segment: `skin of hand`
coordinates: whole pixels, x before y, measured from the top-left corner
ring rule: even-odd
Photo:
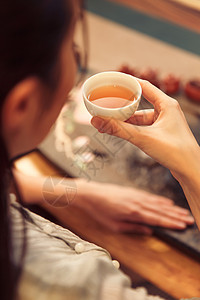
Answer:
[[[166,95],[160,90],[147,81],[141,80],[138,79],[143,91],[143,95],[149,102],[153,104],[154,109],[144,110],[136,112],[130,119],[125,122],[110,118],[94,117],[91,122],[93,126],[99,130],[99,132],[113,135],[125,139],[138,147],[161,164],[170,169],[173,176],[178,180],[182,187],[200,229],[200,203],[199,199],[200,191],[200,149],[189,127],[178,102],[174,99]]]
[[[193,224],[194,220],[188,210],[180,208],[174,205],[173,201],[167,198],[159,196],[137,189],[130,187],[124,187],[111,184],[105,184],[94,182],[88,182],[82,179],[55,178],[51,177],[52,182],[55,181],[54,187],[55,199],[59,199],[63,203],[52,202],[52,192],[48,193],[46,183],[49,177],[33,177],[25,175],[20,172],[15,170],[15,176],[22,193],[23,199],[26,204],[34,204],[43,205],[44,201],[51,205],[51,213],[53,213],[52,206],[58,207],[60,206],[67,210],[69,204],[82,209],[85,211],[101,224],[114,232],[136,232],[146,234],[152,234],[152,228],[145,225],[167,227],[165,228],[183,229],[188,225]],[[69,202],[66,192],[66,186],[72,187],[76,187],[76,193],[73,201]],[[46,190],[45,199],[42,194],[44,190],[44,185]],[[58,213],[55,217],[59,218]],[[51,198],[47,199],[48,195]],[[52,185],[49,186],[51,190]],[[48,209],[47,205],[44,206]]]
[[[85,191],[82,190],[82,199],[77,200],[73,204],[78,206],[85,210],[100,223],[115,232],[136,232],[146,234],[151,234],[153,229],[145,225],[167,227],[165,228],[183,229],[188,225],[194,224],[194,219],[187,210],[174,205],[173,201],[167,198],[160,196],[141,190],[131,187],[118,186],[118,185],[93,182],[89,183],[84,183]]]
[[[154,109],[137,111],[132,117],[125,122],[110,118],[93,117],[91,121],[92,125],[99,130],[99,132],[117,136],[127,140],[138,147],[161,164],[168,168],[172,173],[183,176],[188,173],[188,162],[192,161],[192,157],[200,159],[199,156],[199,147],[189,127],[178,102],[174,99],[166,95],[160,90],[147,81],[141,80],[138,79],[143,91],[143,95],[149,102],[153,104]],[[194,166],[197,162],[193,161]]]

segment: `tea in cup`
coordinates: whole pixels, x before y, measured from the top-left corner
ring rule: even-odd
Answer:
[[[86,80],[83,86],[83,97],[85,105],[90,114],[93,116],[112,117],[124,121],[131,117],[137,109],[141,98],[142,90],[140,85],[136,78],[130,75],[121,72],[109,71],[95,74]]]

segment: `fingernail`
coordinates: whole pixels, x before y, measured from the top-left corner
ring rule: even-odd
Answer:
[[[189,216],[186,218],[188,222],[194,223],[194,218],[191,216]]]
[[[186,228],[186,224],[182,222],[177,222],[177,226],[182,229],[185,229]]]
[[[102,118],[98,117],[93,117],[91,121],[91,124],[97,129],[103,130],[102,129],[104,124],[104,120]]]

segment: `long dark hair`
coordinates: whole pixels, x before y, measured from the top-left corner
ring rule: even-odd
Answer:
[[[1,0],[0,9],[0,112],[7,94],[17,83],[29,76],[37,76],[49,86],[56,85],[57,76],[59,72],[57,62],[58,54],[63,40],[71,24],[73,13],[73,0]],[[8,193],[9,177],[11,167],[6,148],[2,135],[2,125],[1,123],[0,138],[0,269],[0,299],[7,300],[11,300],[15,298],[18,273],[15,272],[15,267],[13,264],[12,239],[10,222]]]

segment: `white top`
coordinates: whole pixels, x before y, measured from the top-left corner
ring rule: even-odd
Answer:
[[[148,296],[145,288],[132,289],[130,279],[118,269],[119,263],[115,261],[113,262],[109,253],[104,249],[81,239],[70,231],[59,226],[35,214],[24,208],[12,199],[11,212],[13,223],[13,240],[15,252],[15,261],[18,265],[20,259],[21,247],[23,240],[23,232],[22,211],[23,213],[26,229],[27,247],[23,271],[18,290],[18,300],[96,300],[130,300],[128,299],[140,300],[161,299],[160,297]]]

